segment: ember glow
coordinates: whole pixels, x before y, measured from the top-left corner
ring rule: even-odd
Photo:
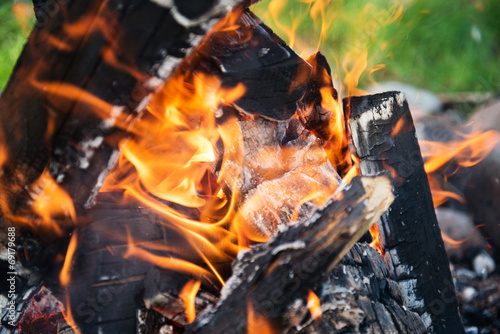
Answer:
[[[312,317],[314,320],[318,320],[322,315],[321,305],[320,301],[318,297],[313,291],[309,291],[307,306],[310,312]]]

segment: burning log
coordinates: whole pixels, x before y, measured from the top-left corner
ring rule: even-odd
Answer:
[[[221,298],[215,307],[206,309],[187,329],[187,333],[238,333],[257,328],[266,328],[272,331],[285,332],[301,323],[307,315],[306,302],[308,293],[322,283],[325,277],[356,242],[389,206],[392,200],[391,185],[387,176],[373,179],[355,179],[347,189],[341,193],[339,200],[331,203],[318,212],[309,220],[294,225],[287,230],[278,234],[269,242],[257,246],[240,256],[233,265],[233,275],[223,289]]]
[[[202,6],[199,1],[174,2],[157,0],[132,2],[125,0],[113,1],[94,0],[90,1],[48,1],[37,10],[38,22],[30,36],[11,78],[0,99],[1,146],[2,178],[2,213],[5,218],[38,228],[37,220],[50,220],[54,216],[75,216],[70,201],[74,202],[77,211],[92,205],[96,194],[109,171],[115,163],[119,152],[118,143],[147,104],[151,95],[167,80],[184,57],[196,46],[215,23],[237,4],[237,0],[215,0]],[[45,201],[56,193],[70,198],[64,210],[47,213],[30,205],[40,197]]]
[[[246,10],[241,12],[236,12],[227,18],[224,25],[210,34],[206,39],[183,64],[183,68],[188,72],[201,72],[216,75],[221,79],[223,87],[228,88],[243,84],[246,92],[233,104],[241,111],[251,115],[257,114],[269,119],[283,121],[290,119],[295,114],[297,101],[303,96],[311,74],[311,68],[310,64],[297,55],[290,47],[257,17],[251,11]]]
[[[361,174],[375,176],[390,170],[393,175],[395,188],[395,200],[378,224],[381,249],[391,273],[391,277],[399,283],[406,296],[410,309],[420,314],[429,331],[433,333],[463,333],[464,331],[458,312],[458,307],[448,261],[434,209],[427,179],[409,108],[404,95],[396,91],[376,95],[343,99],[346,112],[350,117],[348,123],[356,153],[361,160],[359,165]]]

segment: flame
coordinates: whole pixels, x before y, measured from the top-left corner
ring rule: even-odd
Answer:
[[[441,236],[442,236],[444,242],[450,245],[451,245],[452,248],[457,248],[461,245],[468,240],[468,238],[460,240],[455,240],[446,235],[445,233],[441,232]]]
[[[18,22],[22,30],[26,33],[30,31],[31,22],[34,16],[33,13],[33,7],[30,5],[24,2],[14,2],[12,5],[12,11]]]
[[[77,243],[77,233],[75,232],[72,236],[69,243],[68,248],[63,266],[59,276],[60,282],[63,287],[67,287],[69,284],[71,276],[70,270],[73,257],[76,249]]]
[[[255,312],[251,301],[248,301],[247,324],[247,334],[275,334],[279,332],[275,329],[274,329],[272,325],[264,315]]]
[[[444,143],[432,142],[421,140],[419,145],[423,146],[423,157],[425,160],[425,169],[427,173],[435,172],[449,162],[452,161],[460,167],[470,167],[478,163],[488,155],[500,141],[500,134],[495,131],[488,131],[483,133],[459,134],[464,138],[461,140],[457,140]]]
[[[381,243],[379,229],[378,224],[375,224],[370,227],[370,233],[372,236],[373,240],[370,244],[370,246],[381,254],[383,255],[384,253]]]
[[[425,161],[424,167],[427,174],[433,198],[434,206],[436,207],[441,205],[451,198],[463,203],[465,203],[463,196],[447,182],[447,178],[456,173],[459,169],[474,166],[488,156],[498,143],[500,143],[500,134],[495,131],[490,131],[482,132],[474,130],[469,134],[458,131],[456,135],[462,138],[444,143],[422,140],[418,141],[422,149],[422,155]]]
[[[185,285],[179,294],[179,298],[183,301],[185,309],[187,323],[192,323],[196,317],[195,304],[195,298],[198,291],[201,285],[201,281],[189,280]]]
[[[322,316],[321,303],[317,295],[311,290],[310,289],[308,296],[307,306],[309,309],[311,315],[314,320],[318,320]]]
[[[66,297],[65,304],[67,308],[67,310],[66,311],[60,303],[60,309],[63,316],[67,324],[72,328],[75,333],[76,334],[81,334],[81,332],[77,326],[73,316],[71,308],[69,307],[70,303],[69,296],[68,292],[66,290]]]
[[[59,216],[68,217],[74,222],[76,219],[76,214],[72,199],[57,183],[49,174],[47,170],[45,170],[33,185],[31,195],[34,199],[32,206],[33,211],[40,216],[45,227],[50,227],[55,233],[59,234],[62,232],[60,227],[55,218]]]

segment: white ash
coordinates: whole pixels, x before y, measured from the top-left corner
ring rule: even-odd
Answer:
[[[495,262],[491,256],[483,250],[483,251],[478,254],[474,259],[472,263],[474,271],[479,275],[483,277],[486,277],[493,272],[496,268]]]

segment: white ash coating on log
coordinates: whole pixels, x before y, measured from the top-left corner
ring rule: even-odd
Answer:
[[[213,25],[231,8],[238,4],[236,0],[211,1],[215,9],[210,6],[182,16],[189,19],[178,21],[174,13],[183,11],[176,0],[167,9],[148,0],[134,1],[125,0],[109,1],[97,0],[60,2],[57,12],[36,24],[0,99],[1,139],[7,154],[7,160],[2,173],[2,189],[7,195],[8,205],[13,214],[31,214],[25,203],[31,196],[31,185],[47,168],[51,175],[73,199],[77,210],[92,205],[94,197],[117,157],[119,139],[126,137],[126,131],[147,104],[150,97],[171,74],[184,57],[198,44]],[[185,8],[200,1],[182,1],[181,7]]]
[[[298,303],[305,303],[308,292],[322,283],[327,275],[355,243],[389,206],[393,198],[391,190],[392,186],[387,175],[372,179],[364,178],[355,178],[336,201],[331,202],[309,219],[295,224],[285,231],[278,233],[271,241],[257,246],[246,252],[240,253],[233,265],[233,274],[222,290],[221,298],[215,307],[208,308],[198,316],[194,323],[188,326],[186,333],[245,333],[248,325],[253,325],[248,323],[249,307],[273,329],[284,332],[301,322],[308,312],[305,308],[290,312],[292,306]]]
[[[391,277],[399,283],[404,293],[410,309],[420,314],[429,331],[433,333],[464,333],[458,311],[458,307],[448,261],[433,205],[431,194],[409,108],[403,93],[397,92],[388,92],[381,94],[348,98],[344,99],[344,106],[349,117],[348,124],[357,156],[361,159],[360,164],[360,174],[374,176],[389,171],[394,174],[395,201],[379,222],[380,237],[385,259],[391,273]]]

